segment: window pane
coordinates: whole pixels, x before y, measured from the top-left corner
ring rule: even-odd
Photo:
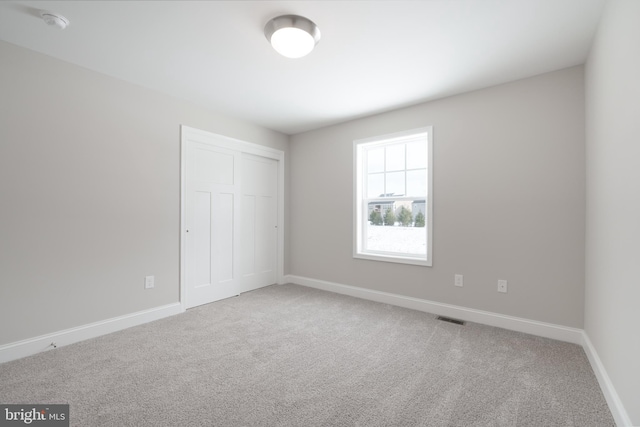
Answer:
[[[407,169],[427,168],[427,146],[426,139],[423,141],[413,142],[407,144]]]
[[[367,151],[367,170],[369,173],[374,172],[384,172],[384,147],[372,149]]]
[[[384,176],[383,172],[378,174],[368,174],[367,191],[367,198],[373,198],[380,197],[384,192]]]
[[[426,196],[427,192],[427,179],[426,168],[421,170],[407,171],[407,196],[413,196],[411,197],[422,196]]]
[[[396,171],[405,169],[405,144],[399,144],[386,147],[386,171]]]
[[[405,194],[405,172],[394,172],[390,173],[386,173],[386,194],[392,194],[396,196],[403,195]]]

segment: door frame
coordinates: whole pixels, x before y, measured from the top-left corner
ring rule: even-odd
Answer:
[[[269,147],[236,139],[183,125],[181,125],[181,154],[180,177],[180,288],[180,303],[183,311],[186,310],[186,294],[187,290],[186,269],[186,223],[187,145],[191,141],[251,154],[276,160],[278,180],[277,187],[277,220],[276,279],[278,284],[284,284],[284,211],[285,205],[284,196],[285,184],[284,186],[285,156],[283,151]]]

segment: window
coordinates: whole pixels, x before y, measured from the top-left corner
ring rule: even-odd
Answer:
[[[354,184],[355,188],[354,229],[354,257],[367,259],[432,266],[432,127],[425,127],[395,134],[354,141]]]

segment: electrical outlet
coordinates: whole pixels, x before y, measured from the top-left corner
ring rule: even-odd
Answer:
[[[498,289],[497,287],[498,292],[505,293],[507,293],[508,284],[507,280],[498,280]]]
[[[455,274],[454,277],[454,285],[458,287],[463,287],[463,275],[461,274]]]
[[[145,276],[145,289],[147,289],[154,288],[155,284],[154,283],[154,276]]]

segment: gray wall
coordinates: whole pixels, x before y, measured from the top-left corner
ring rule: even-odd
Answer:
[[[226,117],[182,101],[5,43],[0,41],[0,193],[2,206],[0,213],[0,345],[179,301],[180,124],[186,125],[283,150],[288,159],[288,136]],[[144,275],[156,275],[156,289],[144,291]]]
[[[585,172],[583,67],[575,67],[293,136],[291,140],[291,170],[290,265],[292,274],[302,276],[579,328],[583,326]],[[352,140],[420,127],[426,125],[434,126],[434,255],[433,268],[352,259]],[[510,281],[508,294],[496,292],[498,278]],[[454,272],[464,274],[464,288],[453,287]]]
[[[627,1],[616,0],[609,3],[604,15],[586,67],[587,157],[586,268],[585,329],[634,425],[640,425],[640,309],[640,281],[638,277],[638,267],[640,260],[640,3],[635,0]]]

